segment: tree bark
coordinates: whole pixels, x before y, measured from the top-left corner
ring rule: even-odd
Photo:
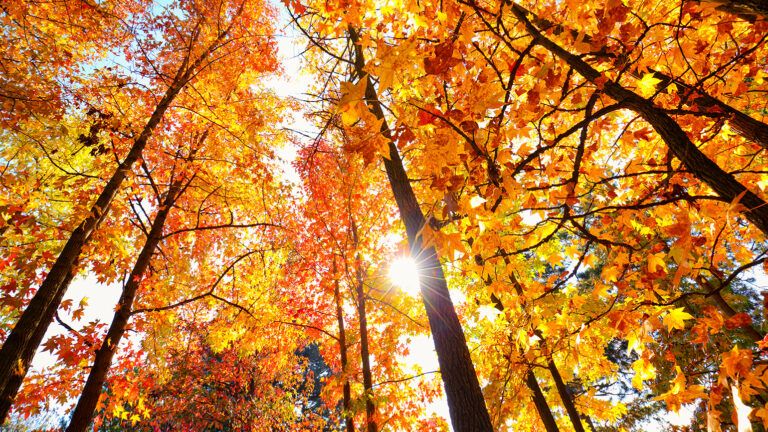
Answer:
[[[708,0],[709,1],[721,5],[716,8],[718,9],[733,14],[752,22],[759,19],[764,20],[768,19],[768,3],[764,0]],[[706,2],[707,0],[703,0],[701,2]]]
[[[721,197],[730,202],[738,202],[746,208],[744,216],[766,235],[768,235],[768,206],[765,201],[739,183],[732,174],[726,172],[699,150],[682,129],[664,110],[615,82],[608,80],[603,85],[603,92],[627,108],[635,112],[648,122],[661,137],[669,149],[697,178],[705,183]],[[594,83],[604,77],[601,73],[579,57],[567,51],[543,35],[526,17],[523,9],[513,4],[511,9],[520,22],[524,23],[528,31],[540,45],[564,61],[587,80]]]
[[[581,419],[572,396],[564,382],[550,354],[547,354],[547,367],[554,381],[561,400],[569,416],[569,418],[576,432],[585,432],[581,423]],[[524,294],[522,286],[513,273],[509,277],[518,297],[523,298]],[[541,405],[547,405],[546,412],[538,411],[546,426],[549,422],[545,420],[545,416],[552,416],[551,412],[542,395],[542,402],[536,402],[537,408]],[[546,350],[547,344],[543,334],[538,329],[534,329],[535,334],[540,340],[541,348]],[[538,384],[534,377],[532,381],[529,377],[527,380],[530,389],[536,394],[543,394],[540,389],[533,389],[530,386],[535,384],[538,388]],[[511,261],[505,255],[504,260],[505,264],[509,266]],[[501,305],[502,310],[504,305]]]
[[[0,394],[3,398],[1,408],[10,403],[18,391],[19,386],[13,384],[22,380],[37,348],[34,344],[27,351],[27,347],[32,342],[33,336],[40,332],[45,333],[53,318],[72,278],[67,276],[74,272],[74,264],[79,258],[83,247],[105,217],[111,203],[135,162],[139,159],[153,131],[160,121],[171,102],[180,90],[181,86],[172,86],[168,91],[156,108],[142,132],[133,145],[128,155],[120,164],[99,196],[90,213],[73,232],[45,279],[16,324],[0,350]],[[0,422],[4,421],[9,411],[4,409],[0,413]],[[21,380],[13,376],[21,374]],[[34,354],[27,358],[30,351]]]
[[[344,324],[344,317],[341,300],[339,282],[336,278],[334,286],[334,296],[336,307],[336,312],[339,331],[339,339],[340,359],[342,370],[342,375],[344,376],[343,393],[343,416],[345,423],[345,430],[348,432],[354,432],[354,417],[351,410],[351,392],[350,383],[348,377],[348,358],[345,327]],[[334,275],[336,272],[336,264],[334,260],[333,265]]]
[[[367,327],[366,302],[364,290],[364,280],[361,265],[358,257],[356,272],[356,286],[357,308],[359,324],[361,353],[364,392],[366,411],[366,430],[369,432],[377,432],[377,427],[375,417],[375,406],[373,402],[373,389],[372,376],[370,364],[369,341]]]
[[[224,30],[218,37],[191,65],[188,58],[181,64],[169,87],[157,105],[140,134],[134,142],[127,156],[119,165],[93,205],[88,216],[75,228],[48,274],[24,311],[0,350],[0,424],[5,422],[13,399],[17,393],[39,343],[32,344],[33,339],[40,333],[45,334],[72,279],[68,277],[75,269],[75,264],[79,258],[83,247],[106,216],[112,201],[118,192],[122,183],[130,172],[135,162],[139,159],[150,138],[174,99],[192,78],[203,63],[228,33]]]
[[[9,412],[15,397],[22,384],[27,371],[24,370],[11,376],[6,386],[1,389],[0,398],[0,425]],[[27,368],[31,362],[39,346],[42,342],[47,331],[47,327],[43,326],[39,326],[29,330],[34,332],[29,343],[23,351],[19,360],[20,367]],[[46,316],[50,316],[52,321],[65,292],[64,290],[59,290],[54,300],[45,312]],[[66,277],[63,283],[64,286],[68,286],[71,282],[75,275],[75,272],[71,272]]]
[[[169,189],[156,215],[145,243],[137,259],[126,283],[118,303],[110,326],[103,342],[96,354],[94,362],[81,395],[75,408],[69,425],[65,432],[85,432],[93,419],[96,407],[114,355],[124,334],[131,315],[132,307],[143,276],[149,266],[153,254],[161,240],[166,219],[179,193],[181,186],[181,182],[175,182]]]
[[[555,432],[560,431],[558,427],[544,395],[532,370],[529,370],[526,375],[526,383],[528,388],[532,391],[534,403],[547,432]]]
[[[382,122],[380,132],[389,142],[389,159],[384,158],[385,169],[407,234],[412,255],[420,267],[420,288],[432,333],[448,404],[452,426],[456,432],[492,431],[492,425],[461,326],[449,293],[441,265],[434,247],[424,248],[419,234],[425,223],[423,214],[413,191],[381,106],[372,82],[364,73],[365,60],[357,31],[350,27],[349,34],[354,46],[355,56],[354,63],[357,75],[367,80],[365,96],[370,112]]]
[[[581,417],[576,407],[573,396],[561,376],[558,369],[553,360],[549,357],[547,367],[551,374],[561,400],[565,408],[571,422],[576,432],[586,432],[581,422]]]

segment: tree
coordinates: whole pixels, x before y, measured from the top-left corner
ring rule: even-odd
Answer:
[[[141,67],[154,72],[153,82],[165,92],[153,109],[152,113],[139,133],[129,140],[129,149],[92,206],[89,212],[76,227],[3,345],[0,366],[0,382],[1,394],[0,417],[5,418],[33,356],[64,295],[83,248],[104,219],[113,200],[135,163],[139,160],[153,133],[160,123],[171,104],[194,81],[202,83],[207,75],[215,71],[212,65],[217,64],[222,71],[232,64],[234,55],[245,47],[253,28],[265,25],[264,20],[256,18],[262,9],[256,3],[242,3],[199,6],[191,3],[178,5],[179,9],[169,8],[153,17],[150,13],[138,23],[135,32],[140,56],[147,56],[149,49],[153,58],[145,57],[146,63]],[[168,32],[165,46],[145,46],[146,40],[137,39],[161,28]],[[272,64],[269,60],[259,62],[260,67],[270,68]],[[115,154],[119,159],[123,149],[115,148]],[[264,54],[272,51],[267,42]],[[190,104],[189,108],[195,110],[194,105]]]

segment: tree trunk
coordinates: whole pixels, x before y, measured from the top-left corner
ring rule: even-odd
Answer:
[[[357,261],[356,276],[357,281],[356,290],[358,319],[359,323],[361,354],[365,403],[366,407],[366,430],[369,432],[377,432],[377,427],[375,420],[375,407],[373,400],[372,375],[370,365],[370,358],[368,342],[369,341],[367,327],[366,302],[364,290],[364,282],[361,265],[358,257]]]
[[[757,20],[764,20],[768,19],[768,4],[765,0],[707,0],[718,5],[717,9],[737,15],[749,21],[753,22]],[[702,0],[702,2],[706,2],[706,0]]]
[[[560,374],[553,360],[549,357],[547,366],[554,381],[559,395],[571,422],[576,432],[586,432],[581,422],[581,417],[575,405],[573,396],[567,387]]]
[[[603,92],[627,108],[637,113],[655,129],[669,149],[697,178],[705,183],[721,197],[730,202],[738,202],[746,208],[744,216],[766,235],[768,235],[768,206],[765,201],[747,189],[730,174],[726,172],[699,150],[675,121],[661,109],[652,103],[612,81],[607,81],[603,87]],[[601,73],[579,57],[567,51],[544,36],[531,23],[526,17],[524,11],[516,5],[512,5],[513,12],[539,44],[564,61],[586,79],[594,83],[602,77]]]
[[[348,364],[346,336],[344,322],[344,318],[341,300],[339,282],[336,278],[334,288],[334,296],[336,307],[336,312],[339,331],[339,340],[340,358],[342,370],[342,375],[344,376],[343,393],[343,416],[345,423],[345,430],[348,432],[354,432],[354,417],[351,408],[351,392],[350,383],[348,377]],[[334,260],[333,265],[334,275],[336,272],[336,264]]]
[[[35,353],[38,343],[28,347],[41,331],[44,336],[72,279],[68,277],[75,269],[75,264],[79,258],[83,247],[105,217],[112,201],[118,192],[122,183],[130,172],[134,163],[139,159],[150,138],[174,99],[191,79],[210,54],[227,35],[228,30],[220,33],[216,40],[191,63],[188,58],[181,64],[169,87],[157,105],[142,131],[133,144],[127,156],[119,165],[97,199],[88,216],[74,230],[54,264],[6,340],[0,351],[0,424],[4,423],[9,411],[5,406],[9,407],[17,392]]]
[[[163,230],[167,217],[180,191],[181,183],[176,181],[169,189],[165,198],[161,204],[153,222],[147,239],[140,253],[125,285],[114,314],[113,319],[103,342],[96,354],[94,362],[81,395],[75,408],[69,425],[65,432],[85,432],[92,421],[101,392],[114,355],[124,334],[131,315],[132,307],[143,276],[148,268],[153,254],[162,238]]]
[[[39,346],[42,342],[47,331],[47,326],[39,326],[28,331],[34,332],[29,343],[23,351],[19,360],[19,364],[25,369],[12,375],[6,385],[1,389],[0,398],[0,425],[2,423],[9,412],[16,395],[22,384],[26,373],[26,369],[31,362]],[[54,300],[49,306],[44,313],[52,320],[56,312],[65,292],[64,290],[59,290]],[[66,277],[63,283],[64,286],[68,286],[71,282],[75,275],[75,272],[71,272]]]
[[[528,388],[532,391],[534,403],[547,432],[557,432],[559,429],[542,391],[532,370],[528,370],[526,377],[526,383]]]
[[[355,52],[354,63],[357,75],[367,80],[365,96],[371,113],[382,122],[380,131],[389,142],[389,158],[383,160],[390,185],[406,230],[413,258],[420,264],[420,288],[432,333],[453,427],[456,432],[492,431],[492,425],[472,362],[461,325],[450,297],[447,285],[435,247],[424,248],[418,234],[426,223],[406,173],[397,148],[392,141],[392,136],[372,82],[364,73],[365,60],[357,31],[350,28],[349,33]]]
[[[16,381],[20,384],[39,344],[32,344],[32,340],[37,333],[45,334],[65,293],[72,278],[67,276],[74,272],[74,264],[79,258],[82,249],[107,214],[111,203],[135,162],[139,159],[152,133],[161,120],[168,107],[182,87],[176,85],[170,87],[158,105],[140,135],[135,141],[128,155],[120,164],[99,196],[90,213],[72,233],[56,261],[8,337],[0,350],[0,393],[3,397],[1,408],[10,403],[18,391],[20,385],[13,386]],[[0,424],[4,421],[8,413],[6,408],[0,411]],[[21,381],[13,376],[21,374]],[[30,351],[32,356],[26,357]]]
[[[555,364],[551,357],[547,354],[547,366],[554,381],[560,397],[575,431],[578,432],[584,432],[579,413],[575,406],[572,396],[568,390]],[[518,297],[524,298],[523,287],[512,272],[509,278]],[[531,384],[539,387],[534,375],[533,379],[527,378],[527,382],[530,389],[536,394],[542,394],[540,389],[531,388]],[[543,335],[538,329],[534,329],[535,334],[540,340],[541,349],[546,349],[546,340]],[[546,426],[549,422],[544,418],[552,415],[548,405],[546,412],[538,411]],[[537,407],[547,405],[545,400],[542,395],[542,402],[536,402]],[[510,263],[509,257],[505,256],[504,261],[508,267]],[[526,316],[530,315],[526,312]],[[504,305],[501,305],[502,310]]]

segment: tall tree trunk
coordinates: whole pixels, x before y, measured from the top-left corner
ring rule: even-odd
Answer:
[[[581,417],[576,407],[573,396],[561,376],[557,367],[552,359],[548,358],[547,367],[555,383],[558,393],[573,426],[576,432],[586,432],[581,422]]]
[[[175,182],[169,189],[166,196],[161,204],[153,222],[146,241],[137,259],[125,285],[114,314],[112,322],[101,346],[96,353],[95,359],[82,393],[75,408],[69,425],[65,432],[85,432],[92,420],[101,392],[114,355],[124,334],[131,315],[132,307],[143,276],[148,268],[153,254],[162,238],[163,230],[167,217],[179,193],[181,186],[181,182]]]
[[[492,431],[492,425],[459,319],[450,297],[447,285],[435,247],[425,248],[418,234],[426,222],[410,183],[397,148],[392,141],[392,135],[372,82],[364,73],[365,58],[359,43],[359,35],[355,29],[350,28],[349,33],[355,52],[354,65],[358,76],[367,80],[365,96],[370,112],[382,122],[380,131],[389,142],[389,158],[383,160],[391,188],[407,233],[412,255],[420,265],[420,288],[431,330],[446,394],[452,426],[456,432]]]
[[[0,425],[10,410],[13,400],[21,386],[26,374],[26,370],[12,374],[6,386],[2,388],[2,393],[0,393],[0,412],[3,416],[0,420]],[[23,351],[19,360],[19,365],[27,365],[22,367],[28,367],[32,360],[47,331],[47,327],[39,326],[34,329],[34,333],[31,338],[29,343]],[[65,292],[64,290],[59,290],[54,300],[48,307],[45,313],[53,319]],[[76,273],[73,271],[68,274],[63,283],[66,287],[70,284]]]
[[[79,258],[83,247],[106,216],[112,201],[135,163],[140,157],[150,138],[174,99],[192,78],[211,53],[227,35],[228,30],[220,33],[216,40],[192,62],[187,58],[180,66],[169,87],[157,105],[140,134],[134,142],[126,158],[121,162],[92,207],[89,214],[73,231],[60,254],[4,343],[0,351],[0,424],[4,423],[13,400],[18,391],[39,343],[31,343],[39,333],[45,334],[71,281],[69,275],[75,271],[75,264]]]
[[[366,300],[364,290],[364,284],[363,271],[358,257],[356,267],[356,287],[357,307],[360,336],[361,355],[365,403],[366,409],[366,430],[369,432],[377,432],[377,427],[375,420],[375,407],[373,400],[372,375],[370,365],[369,341],[367,327]]]
[[[768,206],[765,201],[739,183],[732,174],[728,173],[702,153],[675,121],[661,109],[648,100],[626,89],[619,84],[609,80],[603,87],[603,92],[627,108],[637,113],[654,128],[664,141],[671,152],[700,180],[706,184],[724,199],[730,202],[738,202],[746,207],[745,216],[766,235],[768,235]],[[586,79],[594,83],[603,77],[601,73],[579,57],[567,51],[543,35],[527,18],[523,9],[513,4],[510,8],[520,22],[524,23],[528,31],[540,45],[564,61]]]
[[[354,417],[351,408],[351,392],[350,383],[348,377],[348,358],[345,327],[344,324],[344,317],[340,293],[339,281],[336,278],[334,286],[334,298],[336,306],[336,312],[339,331],[339,339],[340,359],[342,370],[342,375],[344,376],[343,393],[343,416],[345,423],[345,428],[347,432],[354,432]],[[336,273],[336,264],[334,260],[333,265],[333,272]]]
[[[572,396],[568,390],[551,356],[547,355],[547,367],[554,381],[560,397],[575,431],[578,432],[584,432],[580,417]],[[509,277],[515,291],[519,298],[524,298],[523,288],[513,272]],[[540,340],[541,348],[546,350],[546,340],[543,335],[538,329],[534,329],[535,334]],[[549,424],[545,417],[546,415],[553,416],[547,405],[547,412],[538,411],[545,425]],[[531,390],[537,395],[537,390],[530,387],[534,384],[539,387],[534,375],[534,379],[527,378],[527,382]],[[538,394],[542,394],[543,403],[539,402],[536,403],[538,409],[539,405],[546,405],[546,401],[543,397],[543,393],[538,389]],[[507,266],[511,265],[509,257],[505,256],[504,261]],[[503,304],[499,301],[500,309],[504,308]],[[528,374],[533,374],[530,370]],[[526,312],[526,316],[530,315]]]
[[[74,263],[78,260],[83,247],[105,217],[114,198],[133,165],[140,157],[153,131],[160,121],[171,102],[180,90],[181,86],[172,86],[168,91],[156,108],[142,132],[133,145],[127,157],[121,162],[91,209],[89,215],[74,230],[54,264],[27,307],[24,311],[0,350],[0,410],[0,423],[4,421],[9,411],[3,407],[10,405],[16,394],[37,348],[31,341],[39,333],[45,334],[65,293],[72,278],[67,276],[75,271]],[[21,375],[20,380],[15,375]]]
[[[555,432],[560,431],[558,427],[551,411],[544,395],[532,370],[529,369],[526,375],[526,386],[532,391],[534,403],[547,432]]]

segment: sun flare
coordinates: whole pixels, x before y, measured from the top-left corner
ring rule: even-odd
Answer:
[[[418,296],[420,292],[418,267],[414,259],[410,257],[398,257],[390,264],[388,276],[392,284],[399,288],[408,295],[414,296]]]

